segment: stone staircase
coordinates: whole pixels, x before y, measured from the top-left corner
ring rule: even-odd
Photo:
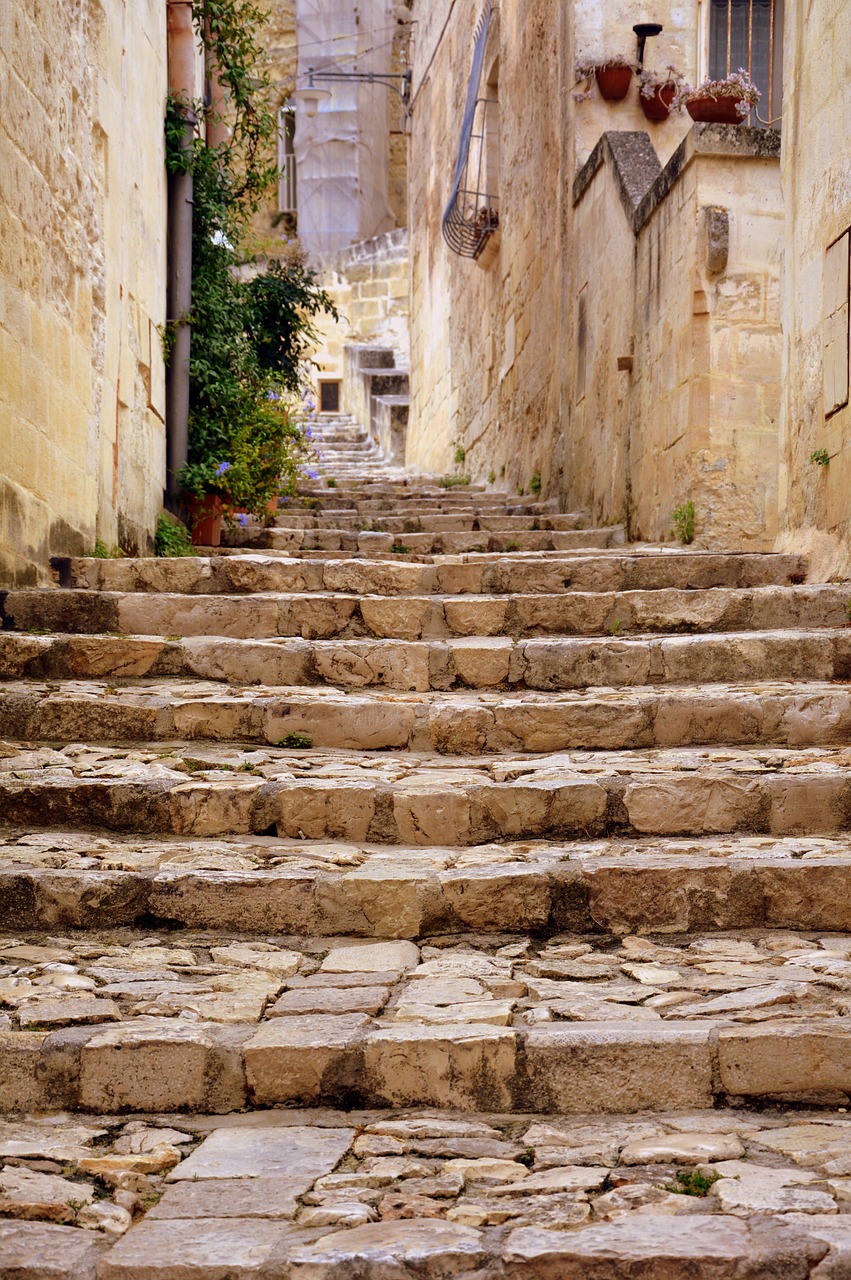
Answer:
[[[471,486],[448,488],[382,463],[357,425],[340,416],[321,420],[322,475],[270,531],[247,529],[248,548],[178,560],[66,560],[55,563],[61,589],[0,592],[0,1276],[36,1280],[512,1280],[845,1280],[851,1270],[851,935],[848,835],[851,824],[851,648],[847,584],[807,584],[803,558],[621,546],[618,530],[584,530],[582,518]]]

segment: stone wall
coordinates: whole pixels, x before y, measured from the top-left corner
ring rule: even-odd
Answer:
[[[474,33],[482,0],[415,0],[413,54],[415,92],[409,160],[409,198],[412,256],[412,417],[408,437],[408,463],[432,471],[450,471],[457,444],[466,448],[465,467],[477,481],[493,474],[498,484],[515,489],[527,486],[536,471],[551,485],[559,468],[554,446],[558,424],[558,363],[554,350],[560,300],[562,184],[558,180],[561,145],[561,116],[565,99],[561,44],[557,38],[562,5],[555,0],[503,0],[493,23],[485,65],[486,81],[498,64],[500,175],[500,242],[494,254],[476,261],[454,255],[443,241],[440,221],[451,188],[470,69]]]
[[[133,552],[150,549],[164,481],[164,371],[157,326],[164,318],[166,194],[161,121],[166,90],[166,15],[163,0],[136,0],[130,7],[84,0],[62,5],[32,5],[14,0],[0,8],[0,225],[0,584],[47,581],[50,554],[78,554],[98,537]],[[141,121],[150,126],[140,138]]]
[[[777,441],[780,395],[779,271],[784,241],[777,134],[735,126],[695,126],[662,170],[645,133],[607,133],[577,179],[573,229],[574,301],[567,332],[576,353],[574,404],[568,414],[567,503],[587,506],[596,522],[625,521],[633,538],[657,540],[671,536],[671,509],[689,500],[695,505],[698,545],[770,548],[777,530]]]
[[[635,7],[624,0],[575,0],[570,4],[499,0],[482,81],[498,56],[500,173],[499,247],[476,261],[453,255],[441,238],[441,217],[451,186],[480,0],[415,2],[414,87],[410,164],[412,275],[412,414],[408,461],[432,470],[450,470],[456,444],[463,444],[471,476],[518,491],[538,472],[544,496],[589,513],[595,523],[626,522],[632,535],[655,539],[671,536],[671,509],[690,499],[696,505],[699,538],[711,545],[770,546],[776,531],[776,457],[780,364],[778,288],[783,238],[777,135],[738,127],[714,133],[679,113],[656,125],[643,115],[637,79],[622,102],[608,103],[576,78],[576,60],[636,56]],[[672,63],[691,84],[706,75],[708,3],[662,1],[652,16],[665,24],[663,33],[646,44],[645,66],[660,69]],[[724,225],[724,257],[710,245],[709,209],[716,209],[713,236]],[[629,139],[636,168],[623,150]]]
[[[394,350],[396,367],[407,369],[409,361],[409,270],[407,230],[403,228],[355,245],[321,263],[322,283],[334,300],[341,316],[337,323],[327,316],[319,316],[317,325],[323,340],[314,357],[316,386],[323,379],[344,379],[344,348],[351,344],[379,345]]]
[[[814,5],[786,5],[783,188],[787,211],[785,268],[783,277],[784,391],[780,486],[780,508],[783,520],[780,544],[810,552],[812,574],[822,579],[838,573],[851,574],[851,409],[847,403],[830,413],[832,373],[826,378],[826,346],[832,346],[830,363],[838,380],[844,382],[848,347],[848,313],[839,318],[834,343],[828,344],[831,328],[827,314],[832,296],[848,299],[848,277],[842,253],[828,253],[829,248],[851,228],[851,90],[851,8],[841,0],[820,0]],[[825,449],[831,459],[827,467],[811,462],[812,452]]]

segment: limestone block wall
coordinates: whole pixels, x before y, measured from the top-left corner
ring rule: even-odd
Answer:
[[[340,313],[340,321],[334,322],[330,317],[319,316],[317,326],[322,336],[322,343],[314,357],[316,386],[323,379],[344,379],[344,347],[350,344],[368,344],[384,346],[394,350],[396,367],[408,368],[409,359],[409,266],[407,229],[402,228],[352,246],[336,255],[324,258],[320,263],[322,283],[334,300]]]
[[[79,554],[98,537],[132,551],[150,549],[164,481],[164,370],[157,326],[164,318],[166,195],[161,121],[166,89],[166,13],[162,0],[137,0],[129,6],[100,3],[37,6],[11,0],[0,8],[0,208],[0,584],[48,581],[50,554]]]
[[[768,549],[777,531],[777,454],[781,361],[779,283],[784,233],[777,135],[738,127],[696,126],[654,179],[649,143],[637,134],[609,134],[577,181],[573,253],[575,294],[568,332],[576,353],[574,405],[567,413],[568,464],[566,468],[568,505],[586,505],[597,522],[625,521],[633,538],[657,541],[671,536],[673,508],[691,500],[696,510],[697,545]]]
[[[560,305],[563,183],[560,178],[564,46],[559,40],[563,6],[554,0],[500,0],[485,60],[485,81],[498,74],[500,243],[490,262],[453,255],[442,239],[441,218],[451,187],[469,75],[474,30],[481,12],[481,0],[414,0],[413,57],[415,95],[409,153],[409,208],[412,254],[412,417],[408,433],[408,463],[436,473],[451,470],[456,445],[466,448],[465,467],[477,481],[494,474],[497,484],[517,490],[539,471],[545,488],[556,486],[559,464],[557,331]]]
[[[619,56],[634,60],[638,43],[631,27],[637,22],[651,20],[664,24],[662,34],[647,40],[643,64],[649,69],[661,71],[672,64],[691,85],[697,83],[706,75],[709,7],[708,0],[655,0],[651,11],[639,11],[633,0],[573,0],[574,57],[567,71],[573,78],[575,62]],[[648,122],[639,102],[639,83],[636,77],[627,97],[619,102],[607,102],[592,83],[575,83],[574,92],[583,93],[589,86],[594,90],[591,98],[575,104],[573,139],[576,167],[583,165],[605,131],[648,130],[661,161],[666,162],[688,131],[691,121],[685,113],[673,113],[664,123]]]
[[[847,402],[830,413],[834,384],[839,386],[838,401],[847,382],[848,340],[848,306],[842,316],[841,299],[848,300],[848,281],[843,254],[828,252],[851,229],[851,88],[851,8],[841,0],[821,0],[813,6],[786,5],[783,188],[787,214],[782,306],[784,335],[784,387],[780,485],[781,545],[810,552],[812,576],[819,578],[851,573],[851,408]],[[831,460],[827,467],[809,461],[816,450],[826,450]],[[829,316],[832,300],[839,303],[833,344]],[[826,350],[831,345],[831,371],[826,370]]]

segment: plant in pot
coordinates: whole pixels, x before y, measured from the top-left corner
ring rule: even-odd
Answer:
[[[660,71],[643,68],[639,75],[640,84],[639,101],[646,118],[654,122],[661,122],[668,118],[674,101],[684,84],[684,77],[674,66],[669,65]]]
[[[296,492],[298,481],[313,456],[312,447],[302,422],[294,409],[275,389],[270,387],[265,396],[254,402],[234,431],[233,444],[233,464],[228,473],[230,503],[224,516],[231,524],[236,520],[241,524],[252,515],[260,524],[269,524],[273,519],[279,497],[292,497]]]
[[[201,459],[196,456],[195,460],[186,464],[179,473],[179,479],[185,492],[192,544],[196,546],[219,546],[225,505],[230,499],[229,483],[226,477],[231,469],[231,463],[226,460],[219,461],[209,457]]]
[[[725,78],[716,80],[708,79],[696,88],[686,85],[681,88],[672,103],[675,108],[685,107],[692,119],[697,122],[739,124],[744,123],[759,101],[761,95],[759,89],[752,82],[746,70],[740,69]]]
[[[578,82],[584,82],[588,85],[593,75],[602,98],[609,101],[621,101],[628,94],[635,68],[635,63],[619,54],[612,57],[579,60],[576,64],[576,77]],[[583,93],[574,94],[575,99],[580,100],[593,96],[593,90],[588,86]]]

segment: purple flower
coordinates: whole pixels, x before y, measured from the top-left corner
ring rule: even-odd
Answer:
[[[231,464],[225,461],[219,464],[217,468],[215,473],[217,477],[221,477],[231,468]]]
[[[247,514],[243,512],[239,512],[237,516],[238,521],[243,528],[246,527],[248,520]]]
[[[270,389],[267,393],[267,399],[271,401],[279,401],[279,395],[275,391]]]
[[[307,440],[311,440],[314,438],[312,430],[310,426],[307,426],[304,433]]]

